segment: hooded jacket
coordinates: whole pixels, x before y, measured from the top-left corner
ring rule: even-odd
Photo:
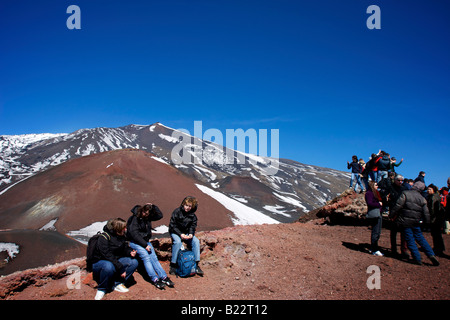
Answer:
[[[156,221],[162,219],[163,215],[159,208],[155,205],[153,205],[149,213],[148,217],[144,218],[138,217],[139,210],[140,206],[138,204],[130,210],[134,214],[128,218],[127,225],[127,231],[126,235],[128,240],[141,246],[145,248],[152,236],[152,221]]]
[[[385,155],[378,161],[378,171],[388,171],[390,168],[390,160],[389,156]]]
[[[195,213],[198,207],[198,204],[187,213],[182,205],[173,211],[170,221],[169,228],[169,233],[173,233],[179,236],[182,234],[190,234],[194,235],[197,227],[197,217]],[[182,204],[185,201],[183,200]]]
[[[430,219],[429,212],[426,199],[421,195],[419,189],[415,188],[416,184],[415,184],[412,190],[407,190],[402,192],[390,214],[389,217],[395,220],[399,226],[407,228],[420,226],[422,222],[429,223]]]
[[[120,236],[111,230],[108,225],[104,225],[103,231],[108,234],[106,236],[100,235],[98,239],[96,247],[93,253],[93,257],[92,261],[95,263],[101,260],[106,260],[112,262],[115,268],[120,274],[125,271],[125,267],[118,260],[119,258],[124,257],[129,257],[131,252],[133,251],[129,246],[126,240],[125,236]]]

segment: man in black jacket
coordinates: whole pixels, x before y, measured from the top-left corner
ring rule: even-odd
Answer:
[[[171,264],[170,269],[170,274],[176,274],[177,257],[183,241],[187,243],[187,245],[191,247],[195,257],[195,261],[197,262],[196,273],[202,277],[204,273],[200,268],[199,264],[200,258],[200,243],[195,234],[197,226],[197,217],[195,213],[198,207],[198,200],[194,197],[186,197],[182,202],[180,206],[173,211],[170,221],[169,228],[169,232],[173,240]]]
[[[430,218],[426,200],[420,193],[425,189],[424,183],[420,181],[416,181],[411,190],[404,191],[400,196],[389,216],[391,220],[396,221],[399,227],[401,227],[405,235],[405,239],[410,250],[415,263],[421,265],[421,256],[417,246],[416,241],[422,248],[427,256],[435,266],[440,265],[431,247],[423,236],[420,226],[424,223],[429,223]]]

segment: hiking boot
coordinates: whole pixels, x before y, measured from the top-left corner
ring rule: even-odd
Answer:
[[[196,274],[200,276],[203,276],[204,274],[204,273],[198,265],[197,266],[195,270]]]
[[[400,254],[400,259],[407,260],[411,259],[410,258],[410,255],[408,253],[404,252]]]
[[[166,284],[160,279],[156,280],[154,283],[153,281],[153,285],[157,288],[161,290],[165,290],[165,288]]]
[[[171,262],[170,267],[169,274],[174,275],[176,275],[176,270],[177,266],[176,264],[172,264]]]
[[[419,265],[423,265],[421,261],[413,259],[412,262],[414,264]]]
[[[440,263],[439,262],[436,257],[437,256],[432,256],[428,258],[431,260],[431,261],[434,267],[435,266],[439,266]]]
[[[165,285],[166,285],[171,288],[175,287],[174,286],[174,284],[169,277],[167,277],[161,280]]]

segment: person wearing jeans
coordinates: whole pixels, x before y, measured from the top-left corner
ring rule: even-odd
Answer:
[[[423,250],[426,256],[431,260],[434,265],[436,265],[437,259],[435,258],[435,254],[431,247],[423,235],[420,227],[408,227],[403,230],[407,244],[415,263],[421,264],[421,255],[417,246],[416,243],[417,242]]]
[[[138,262],[135,258],[136,252],[128,244],[125,237],[126,227],[126,223],[122,218],[117,218],[108,221],[104,227],[103,232],[98,235],[98,239],[95,245],[92,258],[92,270],[94,279],[98,284],[98,289],[94,300],[101,300],[105,294],[113,290],[121,292],[128,292],[129,290],[124,284],[128,278],[132,275],[138,266]]]
[[[152,235],[152,226],[151,222],[159,220],[164,216],[156,205],[149,203],[143,206],[137,205],[130,210],[134,214],[128,219],[127,226],[127,237],[130,242],[130,247],[136,250],[137,254],[142,261],[145,269],[152,282],[157,288],[163,290],[165,286],[174,287],[174,283],[169,278],[159,262],[153,246],[149,241]]]
[[[184,199],[179,207],[174,210],[171,217],[169,227],[169,232],[172,238],[172,254],[170,270],[170,274],[176,274],[177,260],[178,253],[182,245],[182,241],[186,242],[188,246],[190,246],[194,254],[196,263],[196,274],[201,276],[205,275],[204,274],[199,265],[200,259],[200,246],[198,238],[195,235],[197,224],[197,217],[195,213],[198,207],[198,202],[196,198],[191,196],[184,198]]]
[[[200,261],[200,243],[198,238],[194,236],[190,239],[182,240],[181,237],[174,233],[172,233],[171,236],[173,242],[172,249],[172,255],[171,262],[174,266],[177,262],[177,258],[178,254],[183,245],[183,241],[186,243],[189,248],[193,251],[195,259],[196,262]]]
[[[408,248],[411,252],[414,262],[420,265],[422,264],[420,252],[417,247],[416,242],[421,246],[427,256],[431,261],[433,265],[438,266],[439,263],[431,247],[423,236],[420,226],[424,223],[429,223],[430,217],[427,202],[421,194],[425,188],[425,184],[420,181],[416,181],[411,190],[407,190],[402,192],[391,212],[389,218],[397,223],[399,227],[401,227],[404,233]]]
[[[378,160],[377,165],[378,167],[377,180],[375,181],[380,182],[382,179],[387,178],[388,178],[388,171],[389,173],[391,163],[389,154],[383,151],[381,151],[381,155],[382,155],[381,159]]]
[[[362,167],[360,163],[359,164],[358,159],[356,155],[352,156],[352,161],[351,163],[347,161],[347,165],[348,169],[352,169],[351,174],[350,187],[348,188],[352,188],[355,192],[358,184],[360,187],[360,191],[363,192],[364,188],[361,182],[360,175],[362,171]],[[355,180],[355,185],[353,188],[353,183]]]
[[[157,256],[153,247],[149,241],[145,248],[137,244],[130,242],[130,247],[135,250],[136,250],[137,254],[142,261],[145,269],[152,282],[157,288],[161,289],[165,286],[164,280],[167,279],[167,275],[165,271],[162,267],[158,260]]]
[[[110,292],[113,287],[115,291],[126,292],[129,290],[125,290],[123,285],[134,272],[138,266],[138,261],[135,259],[127,257],[118,258],[118,262],[122,264],[122,269],[117,273],[116,268],[113,263],[107,260],[100,260],[92,264],[92,269],[94,277],[97,281],[98,285],[98,291],[102,292],[98,295],[96,300],[99,300],[98,297],[103,297],[103,293]]]

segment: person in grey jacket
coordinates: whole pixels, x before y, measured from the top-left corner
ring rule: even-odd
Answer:
[[[439,263],[431,247],[423,235],[420,226],[424,223],[429,223],[430,218],[426,199],[420,194],[425,188],[425,184],[420,181],[416,181],[411,190],[407,190],[402,192],[390,214],[389,218],[397,223],[404,233],[408,248],[411,252],[414,262],[420,265],[422,264],[420,252],[416,244],[416,241],[421,247],[427,256],[431,261],[433,265],[438,266]]]

